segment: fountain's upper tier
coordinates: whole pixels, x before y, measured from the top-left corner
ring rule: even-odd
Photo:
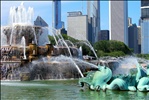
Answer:
[[[15,6],[10,8],[9,17],[9,23],[10,25],[14,25],[18,23],[21,24],[33,25],[33,18],[34,12],[33,8],[29,7],[28,10],[24,7],[23,3],[21,3],[21,5],[17,7],[15,7]]]
[[[12,26],[1,27],[1,35],[2,39],[1,40],[1,44],[2,46],[7,45],[21,45],[21,41],[23,36],[25,37],[26,43],[27,47],[29,44],[29,43],[33,43],[33,42],[39,46],[42,46],[50,43],[48,36],[48,29],[44,27],[40,27],[29,25],[23,25],[23,26],[19,24],[16,25],[12,27]]]

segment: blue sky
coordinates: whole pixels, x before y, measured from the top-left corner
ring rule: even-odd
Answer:
[[[49,25],[50,26],[52,26],[52,2],[50,1],[24,1],[24,5],[26,8],[31,7],[35,8],[34,9],[34,21],[38,15],[42,17]],[[86,1],[84,0],[80,1],[62,1],[61,8],[61,13],[62,21],[66,22],[65,23],[65,27],[67,28],[67,12],[76,11],[81,11],[84,13],[82,14],[87,14],[86,11]],[[22,1],[1,1],[1,25],[4,26],[8,24],[9,11],[10,7],[15,6],[15,7],[19,6]],[[136,23],[138,26],[138,19],[139,21],[141,11],[140,10],[140,1],[134,1],[130,0],[132,1],[128,1],[128,17],[131,17],[132,19],[132,23]],[[101,24],[101,29],[109,29],[109,10],[108,5],[109,7],[108,1],[104,0],[106,1],[101,1],[100,6]]]

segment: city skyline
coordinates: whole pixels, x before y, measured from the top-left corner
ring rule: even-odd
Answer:
[[[25,0],[24,5],[27,9],[29,6],[34,8],[34,21],[38,15],[39,16],[40,16],[49,24],[47,25],[52,26],[52,1],[35,1],[37,2],[31,1],[26,1]],[[62,6],[62,12],[61,10],[62,16],[61,14],[62,18],[61,20],[65,22],[65,28],[67,28],[67,12],[76,11],[82,11],[83,15],[86,15],[87,13],[87,8],[86,10],[87,5],[86,1],[62,1],[61,8]],[[15,6],[19,6],[22,1],[1,1],[1,25],[3,26],[8,25],[8,19],[9,11],[10,7]],[[140,1],[128,1],[128,17],[130,17],[134,20],[133,21],[132,23],[136,23],[138,26],[139,18],[141,17],[140,10]],[[109,29],[109,13],[108,9],[109,9],[108,5],[108,1],[101,1],[100,6],[101,11],[100,9],[101,30],[105,29]],[[68,9],[69,8],[71,9]],[[134,10],[135,9],[137,10]]]

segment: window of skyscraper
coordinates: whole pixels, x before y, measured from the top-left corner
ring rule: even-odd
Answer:
[[[149,6],[149,1],[147,0],[141,0],[141,7],[145,6]]]
[[[142,20],[144,18],[149,18],[149,1],[147,0],[141,0],[141,16]]]
[[[142,8],[141,11],[141,17],[144,18],[149,18],[149,8]]]

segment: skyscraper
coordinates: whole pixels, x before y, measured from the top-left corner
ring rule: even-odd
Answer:
[[[138,53],[141,53],[141,28],[142,27],[138,26],[137,27],[138,31],[137,29],[138,33]],[[141,24],[141,23],[140,22],[140,24]]]
[[[127,46],[128,44],[128,8],[127,1],[123,0],[125,1],[116,1],[110,0],[112,1],[109,1],[109,25],[110,36],[110,40],[116,40],[124,42]]]
[[[74,12],[68,12],[67,21],[67,35],[79,40],[87,40],[88,38],[88,26],[87,15],[82,15],[82,12],[81,11],[78,11]]]
[[[138,53],[138,29],[136,24],[132,24],[128,26],[128,44],[129,48],[133,49],[134,54],[135,53]]]
[[[88,32],[88,36],[89,36],[88,40],[93,43],[97,42],[99,40],[100,26],[100,1],[99,1],[93,0],[95,1],[87,1],[87,8],[88,22],[89,26],[88,24],[88,30],[89,28]]]
[[[99,35],[100,39],[101,40],[109,40],[109,30],[101,30],[100,33],[100,37]]]
[[[52,27],[56,29],[58,29],[62,28],[63,24],[62,26],[63,22],[61,20],[61,0],[53,0],[52,5]]]
[[[149,1],[145,0],[141,0],[141,34],[142,32],[141,37],[141,53],[144,54],[149,54]]]

